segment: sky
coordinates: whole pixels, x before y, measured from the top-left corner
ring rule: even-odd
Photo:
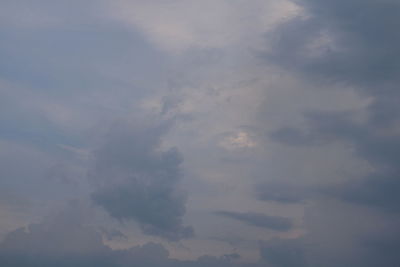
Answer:
[[[396,0],[118,0],[1,0],[0,5],[0,265],[12,267],[88,266],[221,267],[396,267],[400,261],[400,104],[400,2]]]

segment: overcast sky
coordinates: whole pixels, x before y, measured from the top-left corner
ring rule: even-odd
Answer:
[[[400,2],[395,0],[37,0],[0,0],[0,266],[15,267],[87,267],[91,266],[124,267],[135,266],[176,267],[345,267],[397,267],[400,261],[400,63]]]

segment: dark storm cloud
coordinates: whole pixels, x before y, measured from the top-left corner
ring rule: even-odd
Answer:
[[[178,189],[178,184],[182,177],[182,172],[180,168],[182,157],[176,148],[164,150],[160,147],[161,138],[169,127],[168,123],[162,123],[154,126],[132,125],[116,125],[110,132],[101,148],[94,152],[95,166],[89,175],[98,188],[92,195],[94,202],[101,206],[113,217],[121,221],[132,219],[139,223],[144,233],[159,236],[173,240],[190,237],[193,235],[193,228],[183,226],[182,218],[185,213],[185,205],[186,199],[185,194]]]
[[[275,32],[276,38],[274,54],[269,57],[282,66],[311,79],[355,86],[363,94],[373,98],[367,110],[368,117],[365,122],[358,122],[353,119],[354,112],[330,112],[312,111],[305,114],[308,127],[305,131],[290,127],[281,128],[270,135],[272,139],[290,145],[319,145],[332,142],[344,142],[354,149],[356,155],[368,162],[376,169],[375,173],[363,180],[343,185],[341,189],[335,188],[336,195],[344,199],[395,210],[400,200],[396,195],[395,191],[400,188],[400,170],[398,163],[400,156],[400,136],[397,128],[400,112],[399,104],[400,94],[398,90],[400,73],[400,33],[397,28],[400,23],[400,2],[391,0],[385,1],[326,1],[304,0],[299,2],[310,16],[309,18],[299,18],[286,23]],[[323,45],[321,49],[309,47],[324,33],[328,35],[332,43]],[[317,49],[318,55],[310,56]]]
[[[269,57],[280,64],[295,71],[299,71],[315,79],[320,75],[325,79],[332,81],[348,82],[366,86],[371,93],[380,94],[383,88],[378,88],[383,84],[392,84],[399,81],[400,64],[398,59],[400,55],[399,47],[400,43],[400,34],[398,30],[400,3],[394,0],[377,1],[371,0],[364,1],[358,0],[347,1],[343,0],[333,1],[299,0],[298,2],[311,17],[307,19],[300,18],[285,24],[276,31],[276,39],[274,53]],[[310,46],[318,38],[323,37],[323,34],[328,34],[333,40],[333,44],[320,47],[320,49]],[[310,52],[318,52],[319,56],[310,56]]]
[[[271,216],[259,213],[253,213],[249,212],[245,213],[225,211],[219,211],[215,214],[222,216],[230,218],[241,221],[249,225],[255,226],[268,229],[279,231],[286,231],[292,229],[292,221],[288,218],[276,216]]]
[[[365,225],[366,214],[372,213],[371,218],[388,223],[394,221],[399,214],[400,198],[398,193],[400,189],[400,134],[398,126],[400,122],[400,90],[400,32],[397,28],[400,24],[400,2],[393,0],[378,1],[346,0],[333,1],[307,0],[297,1],[304,8],[306,16],[289,21],[280,26],[269,37],[273,38],[272,52],[265,55],[268,59],[306,81],[318,86],[323,90],[338,90],[331,87],[354,88],[361,96],[370,98],[370,103],[366,109],[329,112],[317,110],[304,112],[305,126],[300,128],[287,126],[270,133],[271,139],[290,146],[317,146],[321,148],[325,145],[339,144],[351,149],[359,159],[368,163],[372,170],[369,174],[357,179],[345,177],[346,182],[314,190],[338,200],[341,204],[334,213],[340,216],[346,216],[346,209],[352,206],[357,214],[358,226]],[[360,230],[348,222],[341,222],[341,227],[335,226],[328,228],[313,222],[327,216],[322,210],[327,208],[325,203],[318,199],[311,199],[322,207],[320,211],[314,211],[315,217],[305,217],[308,234],[305,238],[311,237],[321,251],[307,255],[321,266],[398,266],[399,259],[394,252],[398,246],[399,235],[388,237],[385,229],[377,227],[375,237],[371,239],[369,234],[375,228]],[[335,241],[334,235],[340,233],[346,227],[350,237],[360,241],[348,246],[349,255],[344,251],[331,255],[347,237],[343,236]],[[333,244],[328,248],[323,248],[323,242]],[[270,191],[265,200],[273,199]],[[333,232],[332,236],[326,235],[327,231]]]

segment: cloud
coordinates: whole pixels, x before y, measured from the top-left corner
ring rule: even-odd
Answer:
[[[399,51],[400,35],[397,31],[399,3],[392,0],[377,2],[372,0],[364,1],[357,0],[347,1],[337,1],[330,3],[326,1],[303,0],[298,3],[305,8],[307,16],[300,17],[283,25],[276,31],[275,46],[270,58],[278,63],[295,71],[299,71],[315,79],[319,76],[331,81],[348,82],[369,87],[370,92],[378,93],[382,90],[377,90],[376,86],[398,82],[399,65],[397,59],[400,55]],[[320,43],[320,51],[318,55],[314,55],[316,49],[314,44]],[[329,36],[330,42],[320,42],[324,36]]]
[[[130,124],[122,124],[114,125],[101,147],[94,151],[94,167],[90,172],[90,178],[98,187],[92,195],[93,201],[102,207],[113,217],[121,221],[128,220],[136,220],[145,234],[160,236],[172,240],[190,237],[193,235],[193,229],[183,225],[182,218],[185,213],[185,206],[186,198],[184,193],[178,189],[178,184],[183,175],[180,166],[183,158],[176,148],[164,150],[161,146],[161,139],[169,127],[167,122],[154,125]]]
[[[286,239],[288,240],[280,239],[272,239],[272,240],[261,242],[261,250],[260,248],[261,257],[265,262],[270,263],[266,266],[277,267],[303,267],[310,266],[306,263],[305,254],[305,248],[303,240],[299,239]]]
[[[136,266],[144,266],[148,265],[159,266],[168,266],[168,251],[159,244],[149,243],[142,246],[136,246],[126,250],[113,250],[109,247],[103,244],[102,237],[99,231],[90,225],[86,225],[76,208],[72,206],[54,216],[49,217],[40,223],[28,225],[27,229],[21,228],[9,233],[0,245],[0,264],[3,266],[23,267],[28,266],[77,266],[81,267],[92,266],[129,266],[133,264]]]
[[[398,211],[399,200],[396,188],[400,188],[400,181],[398,178],[400,171],[397,162],[400,157],[399,149],[400,147],[400,137],[395,133],[390,133],[390,128],[387,134],[380,132],[386,129],[377,127],[369,121],[363,123],[359,123],[351,119],[351,113],[335,112],[319,112],[315,111],[305,114],[308,124],[307,132],[302,132],[296,128],[290,131],[295,131],[306,141],[300,142],[297,137],[292,137],[296,141],[279,138],[280,130],[271,135],[272,139],[291,145],[315,145],[333,142],[343,142],[351,145],[355,154],[359,157],[367,161],[375,170],[364,179],[347,181],[343,184],[336,185],[329,188],[321,189],[321,191],[340,198],[344,200],[366,205],[375,206],[385,209],[394,211]]]
[[[341,148],[353,157],[352,161],[360,160],[368,166],[367,171],[356,174],[347,172],[338,164],[332,178],[322,186],[309,187],[307,194],[314,206],[308,207],[305,215],[306,239],[320,247],[306,248],[312,254],[306,254],[318,266],[375,266],[380,265],[395,266],[398,261],[391,252],[395,247],[397,238],[387,238],[385,228],[376,225],[386,225],[398,220],[400,199],[397,193],[400,188],[400,170],[398,162],[400,158],[399,102],[400,94],[398,89],[400,73],[400,35],[396,25],[400,24],[400,5],[398,1],[328,1],[302,0],[297,2],[305,9],[304,15],[281,25],[269,35],[272,46],[263,58],[313,86],[319,86],[318,94],[327,90],[354,90],[361,96],[369,99],[368,106],[338,110],[314,109],[303,110],[303,121],[293,126],[289,124],[270,132],[269,139],[286,146],[288,150],[303,153],[303,158],[307,159],[312,152],[317,150],[327,155],[332,154],[335,147]],[[371,242],[367,248],[365,240],[370,240],[371,232],[376,236],[372,239],[381,241]],[[319,168],[318,163],[304,165],[311,170]],[[274,199],[274,192],[268,192],[266,200]],[[305,90],[300,85],[293,90]],[[369,225],[368,220],[374,222],[376,227]],[[348,243],[345,249],[339,246],[344,243]],[[315,176],[322,181],[329,178]],[[326,248],[322,247],[326,242],[330,243]],[[332,225],[326,222],[332,219]],[[333,250],[337,251],[333,257]]]
[[[299,2],[306,8],[308,17],[298,18],[283,25],[276,32],[280,37],[277,41],[270,58],[278,64],[300,74],[307,79],[318,79],[334,84],[348,84],[356,88],[358,92],[371,97],[371,102],[364,112],[364,117],[361,121],[353,118],[359,117],[360,110],[329,112],[317,110],[305,112],[306,128],[301,130],[295,127],[283,127],[269,135],[273,140],[290,145],[316,146],[337,142],[349,145],[358,157],[368,162],[376,170],[361,181],[350,181],[332,190],[337,196],[347,200],[393,210],[399,201],[390,188],[400,188],[398,163],[400,143],[400,132],[398,127],[400,110],[397,103],[400,98],[400,94],[396,88],[399,83],[400,36],[396,26],[400,21],[398,15],[400,4],[396,1],[338,1],[332,4],[325,1],[304,0]],[[325,51],[316,57],[302,52],[306,50],[322,33],[326,33],[335,45],[335,50],[325,45]]]
[[[67,266],[71,265],[82,266],[93,264],[100,266],[107,266],[102,263],[106,258],[109,252],[109,248],[103,245],[101,236],[92,228],[84,225],[81,212],[76,205],[72,205],[55,216],[50,216],[41,223],[32,224],[26,228],[20,228],[12,232],[8,233],[0,245],[0,264],[6,266],[33,266],[37,265],[44,266],[51,266],[54,264],[60,266]]]
[[[83,219],[82,211],[78,203],[75,203],[70,205],[65,209],[58,213],[45,219],[40,223],[30,225],[26,228],[20,228],[7,234],[5,238],[0,244],[0,263],[2,266],[19,267],[38,266],[45,267],[56,266],[67,267],[74,266],[81,267],[98,266],[117,267],[140,266],[170,267],[174,266],[189,267],[206,267],[235,266],[241,267],[250,266],[257,266],[253,264],[243,264],[237,261],[240,257],[237,253],[223,255],[219,257],[209,256],[203,256],[195,260],[179,260],[170,258],[169,253],[161,244],[152,243],[148,243],[131,247],[126,249],[112,249],[103,243],[102,236],[98,230]]]
[[[310,195],[307,189],[299,186],[294,186],[289,184],[281,183],[264,183],[256,186],[255,192],[257,199],[264,201],[271,201],[279,203],[289,204],[300,203],[304,202]]]
[[[135,27],[142,32],[158,47],[169,52],[178,53],[193,49],[216,49],[240,45],[244,42],[248,45],[255,45],[250,40],[255,41],[265,30],[276,23],[297,12],[297,7],[291,1],[254,1],[251,6],[245,1],[238,1],[234,2],[223,0],[210,1],[206,0],[201,2],[193,1],[155,1],[151,2],[141,1],[131,1],[119,0],[109,8],[114,11],[115,18]]]
[[[219,211],[215,214],[222,216],[241,221],[249,225],[255,226],[263,228],[268,229],[279,231],[286,231],[292,229],[292,223],[290,219],[283,217],[265,215],[260,213],[253,213],[249,212],[245,213],[235,212],[223,211]]]
[[[366,250],[368,251],[367,260],[371,266],[375,266],[381,264],[386,266],[390,266],[394,263],[399,262],[400,258],[397,252],[397,249],[400,245],[400,233],[396,230],[388,235],[390,236],[382,235],[374,236],[370,236],[361,241],[361,243]]]
[[[397,190],[400,188],[400,182],[398,178],[398,172],[377,172],[379,173],[372,174],[359,181],[351,181],[341,184],[321,189],[322,192],[330,196],[346,201],[357,204],[375,208],[384,211],[399,213],[400,211],[399,205],[400,201],[400,197]]]
[[[2,191],[8,191],[0,200],[5,209],[23,208],[25,217],[18,220],[20,226],[39,216],[38,211],[74,196],[86,198],[90,193],[93,202],[104,209],[116,222],[134,221],[146,236],[122,233],[117,230],[98,230],[73,219],[82,215],[70,213],[59,220],[53,219],[10,233],[0,246],[0,265],[81,266],[244,266],[240,262],[256,258],[256,238],[268,239],[260,243],[262,261],[247,266],[396,266],[399,261],[395,253],[398,243],[400,152],[399,58],[400,36],[398,29],[400,5],[397,0],[338,0],[248,1],[212,0],[58,1],[42,0],[37,2],[4,0],[0,9],[2,63],[0,133],[1,140]],[[180,118],[177,124],[150,121],[114,124],[91,155],[93,166],[89,166],[89,185],[84,181],[87,165],[86,155],[102,128],[116,118],[140,117],[148,111],[164,118]],[[198,238],[184,241],[185,252],[173,242],[171,256],[162,245],[145,242],[154,236],[175,241],[193,236],[193,229],[185,224],[186,219],[197,228]],[[288,218],[248,212],[231,212],[233,206],[240,210],[277,210]],[[119,247],[128,242],[146,244],[128,249],[114,250],[102,243],[102,238]],[[41,179],[45,175],[76,182],[77,186],[54,185],[54,179]],[[193,261],[175,260],[171,257],[211,254],[224,256],[205,256]],[[6,213],[7,229],[18,215]],[[190,193],[190,212],[186,211],[188,201],[181,185]],[[216,235],[225,236],[232,244],[214,240]],[[231,253],[234,246],[243,257]],[[252,195],[247,189],[256,187]]]

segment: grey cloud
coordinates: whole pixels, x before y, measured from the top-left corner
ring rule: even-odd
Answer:
[[[139,34],[133,33],[114,23],[105,23],[105,25],[94,26],[75,26],[71,29],[62,28],[16,29],[0,28],[0,33],[6,36],[0,46],[0,54],[4,59],[0,64],[3,71],[2,78],[9,81],[23,84],[27,83],[32,90],[39,94],[44,93],[44,99],[51,97],[73,105],[78,104],[70,99],[71,96],[83,96],[92,91],[106,90],[113,88],[122,94],[127,94],[126,90],[134,90],[134,96],[139,97],[150,93],[157,82],[153,77],[157,76],[162,80],[165,70],[167,58],[149,45]],[[55,87],[57,93],[50,94]],[[157,61],[157,65],[151,64]]]
[[[384,221],[392,221],[399,213],[400,170],[398,166],[400,155],[399,121],[400,33],[400,5],[398,0],[293,0],[306,9],[307,16],[287,21],[267,36],[273,39],[272,52],[265,57],[301,79],[321,87],[353,87],[371,100],[364,123],[353,118],[353,111],[339,112],[314,111],[305,113],[306,127],[300,129],[289,125],[270,134],[273,140],[293,146],[278,156],[278,164],[272,160],[275,147],[287,147],[268,144],[265,159],[254,154],[248,161],[236,160],[257,176],[270,175],[262,186],[257,185],[256,197],[260,200],[289,204],[306,204],[321,205],[314,216],[305,215],[307,239],[311,235],[316,247],[310,248],[300,240],[274,240],[261,242],[262,262],[248,266],[398,266],[399,258],[395,255],[399,237],[398,232],[379,226],[375,237],[368,234],[376,227],[364,228],[368,218],[362,212],[367,210]],[[170,59],[147,42],[136,31],[101,17],[99,1],[17,1],[4,0],[0,12],[2,42],[0,48],[2,78],[12,83],[25,84],[30,88],[15,94],[18,89],[4,89],[2,96],[2,138],[51,146],[84,142],[80,135],[99,120],[135,113],[134,104],[153,93],[166,78],[169,63],[187,62],[173,71],[183,79],[196,79],[189,88],[197,88],[198,84],[214,84],[214,75],[224,87],[230,87],[228,71],[219,62],[224,51],[191,53],[185,58]],[[168,125],[128,124],[114,126],[100,147],[93,153],[94,165],[90,172],[90,179],[94,185],[92,200],[119,221],[132,220],[138,223],[143,232],[173,240],[191,236],[194,230],[184,225],[186,196],[180,189],[182,157],[177,149],[165,149],[161,139],[168,130]],[[236,254],[219,257],[205,256],[195,261],[172,260],[163,246],[151,243],[124,250],[114,250],[104,245],[99,232],[74,218],[80,215],[70,214],[60,219],[50,220],[10,233],[0,245],[0,266],[156,266],[242,266]],[[293,161],[284,162],[286,153],[291,153],[297,148],[307,157],[306,147],[326,149],[327,155],[331,144],[344,144],[375,170],[369,175],[345,182],[329,188],[305,188],[298,186],[312,170],[326,167],[305,165],[311,171],[296,175],[298,169]],[[49,157],[27,156],[11,161],[7,148],[3,158],[3,186],[29,199],[42,194],[46,202],[72,196],[70,191],[65,192],[38,181],[44,166],[48,165]],[[260,214],[229,212],[224,211],[220,215],[251,225],[281,231],[291,228],[291,222]],[[235,47],[226,54],[241,73],[252,72],[254,65],[247,69],[249,62]],[[161,115],[171,117],[180,106],[181,98],[167,97],[162,100]],[[297,101],[300,94],[289,95],[290,102],[278,102],[270,108],[276,121],[288,122],[274,113],[279,105],[284,113],[291,101]],[[195,161],[191,166],[202,172],[204,167],[217,167],[211,171],[220,174],[226,170],[217,163]],[[332,207],[313,196],[322,193],[329,199],[341,203]],[[193,133],[208,123],[200,122],[187,132]],[[203,67],[185,71],[200,62]],[[269,181],[281,178],[282,184],[273,184]],[[218,63],[210,69],[204,61]],[[385,231],[396,234],[392,237],[383,236]],[[209,154],[210,150],[192,152]],[[342,210],[349,207],[354,208],[347,213]],[[54,193],[45,197],[44,191]],[[303,84],[294,89],[303,90]],[[120,235],[115,231],[110,237]],[[290,185],[292,177],[296,184]]]
[[[253,213],[249,212],[245,213],[225,211],[219,211],[215,214],[222,216],[230,218],[241,221],[249,225],[255,226],[268,229],[279,231],[286,231],[292,229],[292,221],[288,218],[276,216],[271,216],[259,213]]]
[[[98,266],[150,266],[170,266],[168,263],[168,251],[160,245],[152,243],[134,247],[126,250],[113,250],[103,244],[101,234],[94,228],[83,224],[79,219],[72,223],[64,216],[53,219],[48,219],[39,224],[30,225],[27,229],[20,228],[8,234],[4,240],[0,245],[0,264],[3,266],[23,267],[32,266],[41,266],[45,267],[49,266],[75,266],[79,267]]]
[[[269,135],[273,140],[292,145],[318,145],[336,141],[348,143],[360,158],[367,160],[377,170],[362,181],[349,182],[340,186],[328,189],[329,193],[345,200],[380,207],[384,209],[395,210],[400,200],[393,191],[400,188],[398,163],[400,139],[396,129],[400,112],[398,103],[400,96],[396,88],[399,82],[400,36],[398,30],[400,6],[397,1],[334,1],[299,1],[311,15],[310,19],[301,19],[287,23],[276,31],[280,36],[276,43],[277,63],[309,78],[338,83],[355,85],[361,93],[373,97],[372,102],[367,109],[368,119],[365,123],[354,122],[351,112],[328,112],[314,111],[305,114],[308,127],[305,131],[289,127],[282,128]],[[319,57],[307,57],[307,53],[302,53],[311,42],[323,32],[327,32],[339,49],[335,50],[326,49]]]
[[[101,266],[108,266],[108,260],[109,248],[103,245],[101,235],[92,228],[84,225],[84,221],[79,210],[72,205],[55,216],[50,216],[41,223],[29,225],[26,229],[20,228],[12,232],[8,233],[4,240],[0,243],[0,264],[3,266],[62,266],[88,266],[92,265]]]
[[[398,162],[400,158],[399,109],[400,94],[398,89],[400,81],[400,33],[397,28],[400,23],[400,2],[395,0],[380,1],[368,0],[333,1],[299,0],[297,3],[304,8],[306,16],[293,19],[281,25],[268,37],[272,39],[272,50],[265,58],[322,90],[345,90],[351,88],[370,101],[369,105],[361,110],[324,111],[320,110],[308,111],[304,113],[305,122],[304,127],[284,127],[272,132],[269,136],[272,140],[298,149],[307,153],[305,148],[326,150],[326,154],[330,153],[329,148],[336,144],[350,149],[358,159],[367,163],[371,169],[368,174],[361,177],[341,177],[342,182],[332,181],[333,185],[309,189],[322,198],[316,198],[311,194],[311,200],[320,209],[310,208],[314,214],[306,213],[305,219],[306,223],[307,238],[316,245],[311,249],[306,247],[311,266],[398,266],[399,259],[394,252],[398,246],[399,237],[396,230],[393,238],[388,238],[386,232],[392,232],[377,223],[371,226],[368,221],[378,221],[383,225],[398,220],[400,199],[398,195],[400,187],[400,170]],[[370,239],[371,231],[375,231],[375,237]],[[341,203],[331,208],[330,203]],[[328,197],[329,201],[324,201],[322,196]],[[334,176],[347,175],[343,172]],[[301,86],[294,90],[304,90]],[[349,243],[343,248],[344,243]]]
[[[306,207],[305,214],[305,221],[306,229],[308,234],[303,237],[304,241],[304,249],[307,259],[307,263],[311,266],[325,266],[329,267],[344,266],[366,266],[370,267],[383,265],[388,266],[398,266],[398,256],[393,251],[397,250],[399,237],[399,217],[387,214],[383,212],[357,205],[351,205],[347,202],[328,198],[330,199],[321,199],[312,206]]]
[[[365,159],[375,166],[396,167],[397,160],[400,156],[397,148],[400,146],[400,137],[391,126],[385,127],[378,127],[369,120],[365,122],[356,122],[352,117],[353,114],[348,112],[333,112],[315,111],[305,113],[305,117],[307,124],[307,130],[303,132],[297,129],[292,130],[297,131],[299,136],[307,136],[308,142],[295,142],[299,145],[320,144],[338,141],[347,142],[353,146],[356,154]],[[278,138],[279,130],[270,136],[277,140],[289,144],[294,144],[292,142]]]
[[[103,145],[94,152],[94,167],[90,174],[91,179],[98,187],[92,195],[93,201],[104,208],[112,217],[122,221],[131,219],[138,222],[144,233],[159,236],[174,240],[193,236],[193,229],[183,225],[182,218],[185,213],[185,205],[186,199],[185,195],[177,186],[183,175],[180,167],[182,157],[176,148],[165,150],[161,149],[161,138],[168,128],[168,123],[162,123],[155,125],[127,125],[121,124],[115,125],[108,135]]]
[[[7,234],[5,238],[0,244],[0,265],[10,267],[29,267],[34,266],[47,267],[54,266],[69,267],[73,266],[82,267],[96,266],[113,267],[143,266],[168,267],[206,267],[236,266],[239,267],[251,266],[256,267],[258,264],[243,264],[238,262],[240,255],[235,253],[224,255],[220,257],[208,256],[203,256],[194,261],[170,259],[168,251],[162,245],[154,243],[147,243],[143,245],[131,247],[127,249],[118,249],[114,250],[104,244],[100,232],[95,228],[86,223],[79,212],[77,212],[77,206],[73,205],[54,216],[48,217],[40,223],[28,225],[27,229],[21,228]]]
[[[302,239],[275,239],[267,241],[261,242],[261,250],[260,248],[261,258],[269,264],[266,266],[277,267],[302,267],[311,266],[306,263],[305,250],[305,245]]]
[[[400,256],[398,252],[398,248],[400,245],[400,234],[396,229],[388,236],[370,236],[360,241],[360,242],[363,247],[367,251],[366,256],[366,266],[380,266],[378,265],[387,266],[395,266],[394,263],[397,264],[400,260]]]
[[[295,146],[322,145],[338,140],[349,141],[353,139],[361,138],[368,133],[363,131],[361,125],[357,125],[351,118],[352,113],[346,112],[309,111],[304,113],[307,128],[303,130],[291,127],[284,127],[270,133],[269,136],[272,140],[289,145]]]
[[[313,140],[313,142],[296,142],[296,145],[315,145],[328,142],[344,142],[350,144],[356,155],[370,163],[376,170],[370,175],[361,180],[349,181],[343,184],[334,186],[327,188],[319,188],[320,191],[347,201],[383,208],[384,210],[398,211],[400,200],[398,196],[397,191],[400,186],[398,162],[400,158],[400,137],[396,134],[382,134],[381,132],[385,128],[378,128],[369,122],[365,123],[357,123],[351,120],[351,116],[347,113],[339,112],[310,112],[305,115],[308,123],[307,132],[304,133],[296,129],[292,131],[299,131],[299,135],[306,136],[308,140]],[[275,140],[283,142],[292,145],[295,143],[289,141],[277,138],[279,130],[272,135]]]
[[[99,230],[104,237],[108,240],[121,239],[127,239],[128,237],[120,231],[116,229],[110,229],[103,227],[99,228]]]
[[[301,203],[305,201],[306,199],[310,197],[310,193],[308,189],[298,186],[293,186],[289,184],[280,183],[265,183],[256,186],[255,191],[257,199],[264,201],[273,201],[279,203],[290,204]]]
[[[311,136],[308,135],[304,133],[300,130],[295,128],[289,127],[284,127],[270,133],[269,136],[271,139],[276,141],[290,145],[301,145],[312,144],[315,142],[314,141]]]
[[[399,49],[400,35],[397,29],[399,21],[398,15],[400,8],[398,1],[392,0],[378,2],[373,0],[363,1],[358,0],[346,1],[341,0],[333,2],[310,0],[301,0],[297,2],[305,8],[306,12],[310,15],[308,19],[300,18],[285,24],[275,32],[275,49],[269,57],[279,64],[317,79],[318,75],[331,81],[344,81],[368,86],[370,92],[381,93],[382,89],[374,86],[381,87],[382,83],[389,84],[398,81],[399,66],[398,59],[400,55]],[[325,33],[333,38],[334,44],[322,46],[319,56],[309,56],[310,44]]]
[[[400,206],[399,208],[400,198],[398,192],[400,185],[400,181],[398,177],[398,173],[385,173],[381,172],[374,175],[371,175],[359,181],[351,181],[341,184],[320,189],[321,192],[329,196],[333,196],[342,200],[372,207],[376,207],[384,211],[395,212],[400,212]]]

